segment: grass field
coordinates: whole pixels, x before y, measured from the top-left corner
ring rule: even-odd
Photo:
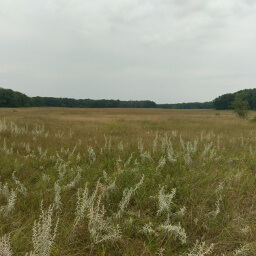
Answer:
[[[215,255],[256,255],[256,124],[247,120],[238,119],[231,111],[197,110],[123,109],[76,109],[54,108],[33,108],[29,109],[0,109],[0,256],[20,255],[41,256],[53,255],[66,256],[98,255],[102,256],[127,255],[177,255],[192,256]]]

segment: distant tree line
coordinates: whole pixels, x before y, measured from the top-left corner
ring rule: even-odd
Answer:
[[[256,110],[256,89],[244,89],[246,90],[241,90],[237,92],[233,93],[223,94],[225,95],[220,96],[213,100],[213,104],[215,109],[220,110],[225,110],[234,109],[234,103],[235,99],[237,102],[239,98],[240,101],[248,102],[248,108],[252,110]]]
[[[11,107],[9,108],[18,107],[57,107],[80,108],[156,108],[157,104],[154,102],[149,100],[137,101],[129,101],[111,100],[101,99],[103,100],[81,99],[64,98],[44,97],[29,97],[24,94],[8,89],[0,88],[0,107]]]
[[[156,103],[152,101],[147,100],[143,101],[129,101],[111,100],[101,99],[103,100],[81,99],[62,98],[44,97],[32,97],[31,100],[31,106],[36,107],[58,107],[79,108],[154,108],[156,107]]]
[[[135,101],[107,100],[105,99],[98,100],[86,99],[58,98],[52,97],[28,97],[27,95],[8,89],[0,88],[0,107],[57,107],[80,108],[152,108],[175,109],[210,109],[225,110],[234,109],[234,101],[239,99],[242,103],[248,102],[248,109],[256,110],[256,89],[247,89],[243,90],[233,93],[229,93],[218,97],[211,102],[206,102],[202,103],[196,102],[188,103],[166,104],[157,104],[151,100]]]
[[[168,104],[160,104],[156,105],[160,108],[167,109],[212,109],[214,108],[213,103],[214,102],[207,102],[201,103],[197,102],[194,102],[190,103],[186,103]]]

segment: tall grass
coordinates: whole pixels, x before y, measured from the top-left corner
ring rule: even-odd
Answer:
[[[246,120],[239,120],[230,112],[201,111],[145,110],[102,110],[60,109],[18,109],[17,113],[9,109],[1,109],[0,117],[0,255],[35,255],[39,256],[58,255],[182,255],[190,256],[215,255],[256,255],[256,250],[256,216],[255,193],[256,177],[256,134],[254,124]]]

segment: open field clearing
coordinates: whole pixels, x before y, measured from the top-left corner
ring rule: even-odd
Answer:
[[[173,255],[192,256],[215,255],[256,255],[256,124],[246,120],[238,119],[231,111],[199,110],[123,109],[76,109],[54,108],[33,108],[29,109],[0,109],[0,256],[22,255],[33,256],[59,255],[64,256],[97,255],[102,256],[127,255]]]

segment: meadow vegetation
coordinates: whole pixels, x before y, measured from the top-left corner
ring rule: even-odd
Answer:
[[[76,109],[54,108],[33,108],[29,109],[0,109],[0,256],[18,255],[37,256],[59,255],[63,256],[96,255],[104,256],[123,255],[174,255],[192,256],[215,255],[256,255],[256,131],[255,122],[237,118],[232,111],[198,110],[124,109]]]

